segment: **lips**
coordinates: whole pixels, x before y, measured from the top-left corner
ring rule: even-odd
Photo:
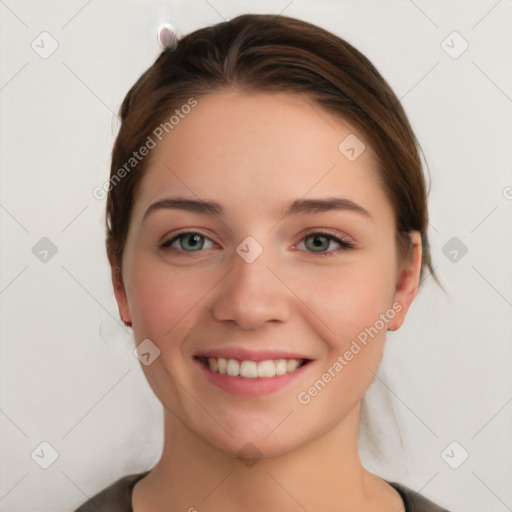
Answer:
[[[244,397],[258,397],[277,392],[289,386],[307,372],[314,360],[303,353],[272,349],[257,351],[240,347],[224,347],[222,348],[199,351],[192,357],[197,367],[209,383],[232,395],[236,395]]]

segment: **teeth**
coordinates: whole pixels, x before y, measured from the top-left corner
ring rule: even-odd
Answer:
[[[287,372],[289,373],[295,371],[298,367],[300,363],[301,362],[295,359],[290,359],[292,360],[287,360]]]
[[[257,366],[258,377],[262,378],[262,377],[266,378],[275,376],[276,371],[275,366],[275,364],[273,360],[267,360],[260,362]]]
[[[219,373],[226,374],[227,362],[228,361],[224,358],[218,358],[217,361],[217,370]],[[210,363],[210,367],[213,370],[211,371],[215,371],[212,366]],[[210,361],[215,358],[210,358],[209,361],[210,362]]]
[[[216,358],[208,358],[207,362],[208,366],[212,372],[232,376],[240,376],[246,378],[268,378],[293,372],[301,366],[302,360],[296,359],[292,359],[266,360],[258,362],[248,360],[238,361],[234,359]]]
[[[259,375],[258,366],[256,362],[254,361],[250,361],[244,360],[240,365],[240,372],[239,370],[240,375],[241,375],[246,378],[255,378],[262,375]]]
[[[209,364],[211,369],[213,372],[217,372],[218,370],[218,363],[217,359],[213,358],[209,358],[208,361]]]
[[[283,375],[287,373],[287,362],[285,359],[281,359],[276,362],[275,369],[276,376],[277,375]]]
[[[233,359],[229,359],[227,362],[226,374],[229,375],[234,376],[238,376],[239,374],[240,365],[239,365],[238,361]]]

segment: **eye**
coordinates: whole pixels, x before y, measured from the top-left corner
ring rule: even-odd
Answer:
[[[325,232],[319,231],[314,231],[307,234],[296,247],[299,248],[305,247],[310,252],[316,253],[321,256],[331,256],[336,254],[337,250],[346,251],[354,248],[354,243]],[[333,243],[339,247],[332,250],[332,245]]]
[[[166,249],[171,248],[179,252],[198,252],[204,249],[213,248],[215,244],[213,241],[200,233],[196,232],[183,232],[160,244],[161,249]]]

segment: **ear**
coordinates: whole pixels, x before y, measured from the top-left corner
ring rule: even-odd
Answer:
[[[397,275],[396,287],[394,295],[394,303],[400,304],[401,308],[398,307],[394,308],[397,313],[393,319],[388,323],[388,329],[393,331],[399,329],[403,323],[409,308],[417,294],[419,287],[419,282],[421,270],[422,254],[422,239],[419,231],[409,231],[412,246],[410,250],[410,257],[400,265]]]
[[[131,326],[132,321],[128,303],[128,301],[121,270],[119,267],[113,267],[111,273],[113,288],[120,316],[123,322],[127,325]]]

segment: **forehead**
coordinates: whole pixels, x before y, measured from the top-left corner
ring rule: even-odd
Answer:
[[[238,208],[251,208],[284,202],[308,195],[312,196],[342,194],[355,198],[373,195],[372,203],[386,208],[386,199],[376,177],[375,159],[372,151],[362,134],[345,121],[321,108],[310,98],[296,94],[225,90],[213,93],[197,99],[197,106],[179,120],[152,151],[150,162],[139,189],[137,205],[141,208],[171,192],[175,195],[196,196],[207,198],[225,198],[238,204]]]
[[[323,154],[327,157],[335,158],[339,156],[339,144],[347,135],[352,134],[362,140],[364,137],[339,116],[334,116],[316,104],[314,100],[304,95],[275,92],[244,92],[236,90],[224,90],[204,96],[198,100],[198,105],[188,114],[184,116],[168,135],[168,144],[161,144],[156,148],[155,153],[165,152],[165,147],[172,148],[180,147],[185,150],[194,150],[194,158],[242,160],[258,163],[273,159],[300,162],[307,158],[314,158]],[[182,150],[179,156],[179,161],[190,161],[191,155]],[[261,166],[262,173],[265,167]]]

